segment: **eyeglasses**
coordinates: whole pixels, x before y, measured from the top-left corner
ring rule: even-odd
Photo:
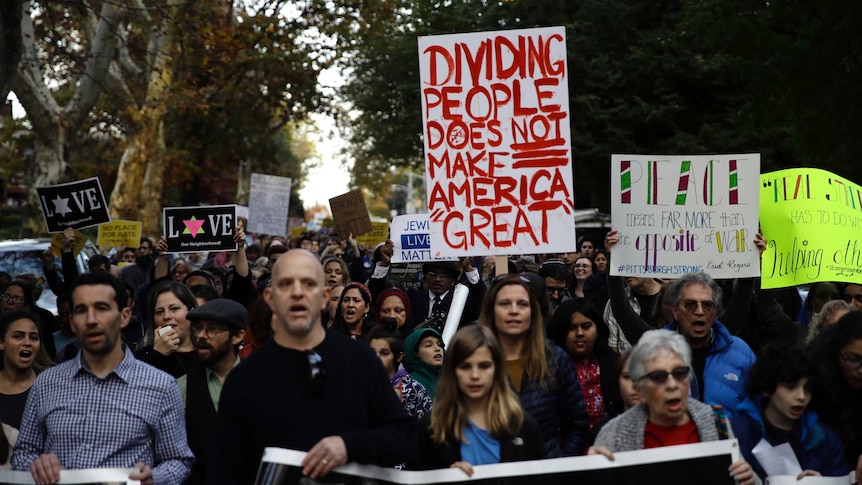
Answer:
[[[680,304],[686,311],[690,313],[694,313],[700,305],[704,313],[710,313],[716,310],[717,306],[715,302],[711,301],[701,301],[688,300],[680,302]]]
[[[202,330],[207,338],[215,338],[220,332],[228,330],[227,328],[213,327],[208,327],[201,325],[191,325],[191,330],[194,335],[198,335]]]
[[[564,293],[566,291],[566,287],[547,287],[547,291],[549,295],[560,294]]]
[[[306,350],[304,353],[308,362],[310,370],[309,373],[309,379],[312,389],[315,394],[319,394],[323,391],[326,380],[326,372],[319,366],[322,364],[323,360],[321,356],[312,350]]]
[[[433,279],[439,277],[443,279],[455,278],[454,277],[454,276],[449,273],[442,273],[430,271],[429,270],[426,274],[427,279]]]
[[[854,354],[846,355],[843,353],[839,353],[840,358],[847,367],[853,370],[858,370],[862,365],[862,357]]]
[[[673,376],[674,380],[680,382],[689,379],[691,367],[687,366],[679,366],[670,371],[658,370],[647,373],[640,377],[638,380],[648,379],[654,383],[660,385],[666,383],[669,376]]]
[[[10,301],[16,303],[20,303],[24,302],[24,298],[23,296],[7,294],[8,293],[3,293],[0,297],[4,301]]]
[[[857,303],[862,303],[862,294],[857,294],[855,295],[844,295],[844,300],[848,303],[850,303],[854,301]]]

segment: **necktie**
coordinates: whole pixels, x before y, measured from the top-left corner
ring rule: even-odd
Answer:
[[[435,315],[441,312],[441,307],[440,309],[441,304],[441,300],[439,296],[436,296],[432,307],[431,315]]]

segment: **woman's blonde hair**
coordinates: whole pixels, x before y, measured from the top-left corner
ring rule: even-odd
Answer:
[[[462,401],[462,394],[458,385],[456,368],[477,350],[484,347],[489,349],[494,365],[494,376],[486,411],[488,430],[492,437],[499,440],[507,434],[516,434],[524,420],[524,414],[519,400],[509,385],[504,361],[499,342],[489,328],[478,325],[470,325],[458,331],[449,345],[441,374],[437,384],[437,389],[431,416],[431,431],[433,440],[443,444],[449,439],[464,442],[464,429],[467,424],[466,411]]]
[[[527,280],[517,275],[511,275],[503,278],[492,285],[483,302],[479,320],[480,324],[490,329],[498,337],[498,332],[495,322],[495,310],[497,297],[502,288],[509,286],[521,286],[526,292],[530,301],[531,315],[531,321],[530,328],[524,336],[525,340],[524,371],[530,381],[539,383],[542,387],[546,387],[553,382],[553,376],[549,367],[547,357],[548,352],[542,314],[538,301],[531,292]]]

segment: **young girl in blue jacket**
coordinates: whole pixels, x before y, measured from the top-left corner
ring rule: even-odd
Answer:
[[[425,421],[424,431],[419,438],[419,462],[407,465],[413,469],[459,468],[469,476],[473,476],[473,466],[506,462],[540,459],[543,453],[536,421],[522,409],[517,396],[510,388],[500,345],[490,329],[477,325],[470,325],[458,331],[451,341],[437,387],[437,393],[429,421]]]

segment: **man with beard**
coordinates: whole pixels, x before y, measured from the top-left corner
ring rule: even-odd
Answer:
[[[555,259],[551,259],[544,262],[538,271],[538,275],[544,279],[550,305],[550,313],[553,314],[561,303],[571,299],[571,295],[568,288],[570,271],[568,266],[560,260]]]
[[[162,484],[180,485],[189,474],[194,457],[188,446],[181,409],[182,400],[175,381],[164,373],[135,359],[132,351],[123,344],[120,333],[131,317],[127,289],[120,280],[105,271],[82,274],[71,286],[72,328],[81,345],[81,352],[73,359],[46,370],[38,375],[30,391],[12,461],[13,469],[30,471],[36,483],[55,483],[60,479],[60,469],[110,468],[136,468],[128,479],[139,480],[143,485]]]
[[[217,298],[195,308],[186,315],[191,324],[192,335],[195,340],[201,365],[186,375],[180,377],[177,381],[186,406],[185,418],[189,446],[197,458],[187,484],[191,485],[208,483],[206,479],[207,454],[213,431],[223,383],[229,372],[241,362],[238,356],[238,347],[244,338],[248,320],[248,312],[241,304],[229,299]]]
[[[324,271],[317,256],[307,250],[293,249],[282,255],[273,268],[271,287],[266,288],[263,295],[274,316],[272,323],[274,335],[227,376],[221,397],[208,460],[207,481],[213,485],[254,483],[265,447],[278,447],[308,452],[301,464],[303,474],[313,480],[348,462],[392,466],[414,459],[417,447],[415,422],[405,411],[394,392],[381,362],[370,348],[337,332],[324,330],[321,314],[331,291],[325,284]]]

